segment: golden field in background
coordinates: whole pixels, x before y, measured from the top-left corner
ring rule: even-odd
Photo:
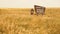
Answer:
[[[60,34],[60,8],[46,8],[45,13],[45,15],[41,16],[43,15],[36,16],[38,15],[30,15],[30,9],[32,8],[22,8],[24,9],[20,8],[1,8],[0,11],[0,34]]]

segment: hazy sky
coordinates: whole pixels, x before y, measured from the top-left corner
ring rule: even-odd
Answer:
[[[60,0],[0,0],[0,8],[31,8],[35,5],[39,5],[47,7],[60,7]]]

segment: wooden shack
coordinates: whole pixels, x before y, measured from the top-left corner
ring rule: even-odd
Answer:
[[[34,5],[34,8],[36,15],[42,14],[43,16],[45,13],[45,7],[36,5]]]

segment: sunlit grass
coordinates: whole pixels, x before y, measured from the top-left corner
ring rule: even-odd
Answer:
[[[60,34],[60,8],[46,8],[46,10],[45,15],[41,16],[43,15],[36,16],[38,15],[30,15],[30,8],[29,10],[27,9],[14,9],[10,8],[12,9],[0,9],[0,34]]]

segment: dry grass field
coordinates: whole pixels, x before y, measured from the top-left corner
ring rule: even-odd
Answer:
[[[18,8],[0,8],[0,34],[60,34],[60,8],[46,8],[45,12],[46,10],[45,15],[41,16],[43,15],[35,16],[37,15],[30,15],[30,9],[26,8],[22,9]]]

